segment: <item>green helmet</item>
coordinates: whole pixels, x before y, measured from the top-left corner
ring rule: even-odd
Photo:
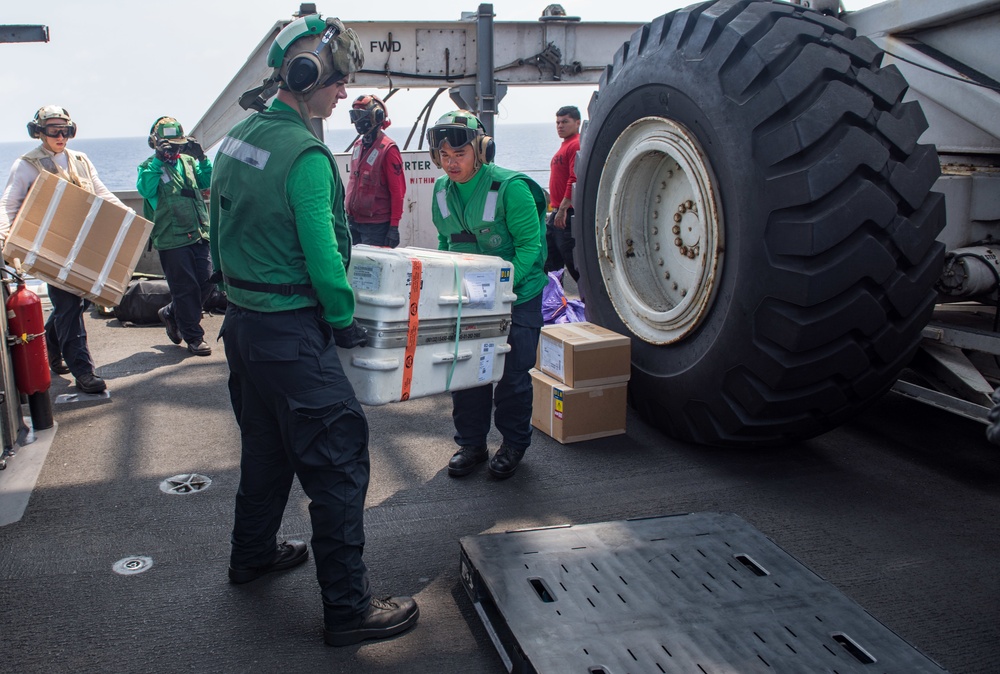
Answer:
[[[454,149],[460,148],[472,142],[476,158],[479,163],[492,163],[495,153],[495,145],[493,139],[487,135],[483,124],[472,112],[465,110],[456,110],[444,114],[427,132],[427,139],[430,147],[431,159],[437,166],[441,167],[439,152],[442,145],[446,142]]]
[[[485,128],[479,119],[472,113],[466,110],[457,110],[445,113],[427,132],[427,139],[430,146],[433,150],[438,150],[446,140],[452,148],[459,148],[471,142],[478,136],[485,135]]]
[[[354,31],[348,28],[337,18],[322,19],[317,13],[295,19],[284,27],[275,38],[268,52],[268,65],[276,70],[273,79],[281,81],[283,87],[299,94],[305,94],[341,79],[361,69],[365,60],[360,41]]]
[[[166,140],[176,145],[183,145],[187,143],[182,126],[176,119],[168,116],[164,116],[157,119],[151,127],[148,139],[148,143],[151,148],[155,148],[157,141]]]

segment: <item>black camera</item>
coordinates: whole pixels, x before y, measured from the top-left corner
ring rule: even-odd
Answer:
[[[183,140],[183,145],[179,145],[179,152],[183,154],[187,154],[198,160],[205,159],[206,156],[200,143],[194,137],[186,136],[178,140]]]

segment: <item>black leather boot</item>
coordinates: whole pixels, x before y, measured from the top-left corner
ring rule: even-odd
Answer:
[[[497,479],[506,479],[513,475],[517,468],[527,448],[515,448],[504,442],[490,461],[488,467],[490,474]]]
[[[302,541],[290,540],[281,543],[277,546],[274,560],[270,563],[262,566],[252,567],[234,567],[230,565],[228,572],[230,582],[234,584],[241,584],[250,582],[268,573],[290,569],[303,563],[308,559],[308,546]]]
[[[76,387],[85,393],[92,394],[100,393],[106,390],[107,386],[104,380],[100,377],[93,373],[86,373],[76,378]]]
[[[470,473],[480,464],[484,462],[488,459],[488,451],[485,445],[478,446],[461,446],[449,461],[448,472],[450,476],[458,477],[466,475]]]
[[[346,623],[334,624],[326,624],[324,630],[324,639],[326,644],[332,646],[346,646],[370,639],[382,639],[401,633],[416,624],[419,616],[419,610],[414,600],[410,597],[387,597],[383,599],[377,599],[373,597],[367,611],[360,618]]]

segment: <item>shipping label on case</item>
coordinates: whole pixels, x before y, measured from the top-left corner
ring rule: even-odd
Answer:
[[[550,373],[560,380],[564,380],[564,364],[563,357],[564,355],[562,343],[543,334],[541,336],[540,361],[541,369],[546,372]]]
[[[375,265],[357,264],[352,266],[350,285],[356,290],[360,290],[374,292],[378,291],[380,287],[381,265]]]
[[[555,418],[559,419],[563,418],[564,403],[562,390],[555,388],[557,389],[553,389],[553,413]]]
[[[465,273],[463,281],[464,290],[469,298],[469,306],[483,308],[489,310],[493,309],[496,296],[496,280],[495,273],[479,271]]]
[[[492,380],[494,357],[496,345],[492,342],[482,343],[481,352],[479,359],[479,366],[477,376],[477,383],[481,384]]]

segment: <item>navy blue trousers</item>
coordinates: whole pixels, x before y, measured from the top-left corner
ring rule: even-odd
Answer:
[[[580,275],[575,263],[574,256],[575,240],[572,234],[571,224],[574,210],[572,208],[567,212],[566,229],[557,229],[554,224],[555,213],[550,213],[547,220],[546,235],[548,254],[545,267],[545,272],[556,271],[565,266],[574,280],[578,282]]]
[[[243,309],[229,302],[221,333],[230,370],[229,387],[232,405],[241,433],[241,478],[237,494],[230,563],[235,566],[258,566],[272,562],[277,544],[277,536],[294,475],[308,497],[312,531],[312,547],[327,624],[355,619],[367,609],[371,598],[366,567],[362,559],[365,540],[362,514],[370,475],[367,419],[342,368],[330,327],[314,309],[265,313]]]
[[[359,223],[349,216],[348,221],[353,244],[362,244],[378,246],[387,246],[386,238],[391,226],[389,222],[381,223]]]
[[[62,357],[74,377],[94,373],[95,365],[89,351],[86,328],[84,322],[84,314],[91,302],[75,294],[48,284],[48,295],[53,308],[45,323],[46,346],[49,357],[54,360],[57,355]]]
[[[530,445],[532,430],[531,422],[533,393],[530,370],[535,364],[537,347],[543,320],[541,311],[542,294],[512,307],[512,323],[508,339],[511,350],[505,357],[503,376],[498,383],[452,392],[453,408],[453,420],[456,428],[455,441],[460,446],[484,445],[491,426],[491,416],[505,443],[517,449],[525,449]]]
[[[178,248],[157,251],[171,295],[171,302],[167,307],[166,313],[174,318],[182,338],[190,344],[202,341],[204,337],[204,331],[201,325],[202,307],[216,285],[209,280],[212,274],[209,242],[204,239],[196,243]]]

